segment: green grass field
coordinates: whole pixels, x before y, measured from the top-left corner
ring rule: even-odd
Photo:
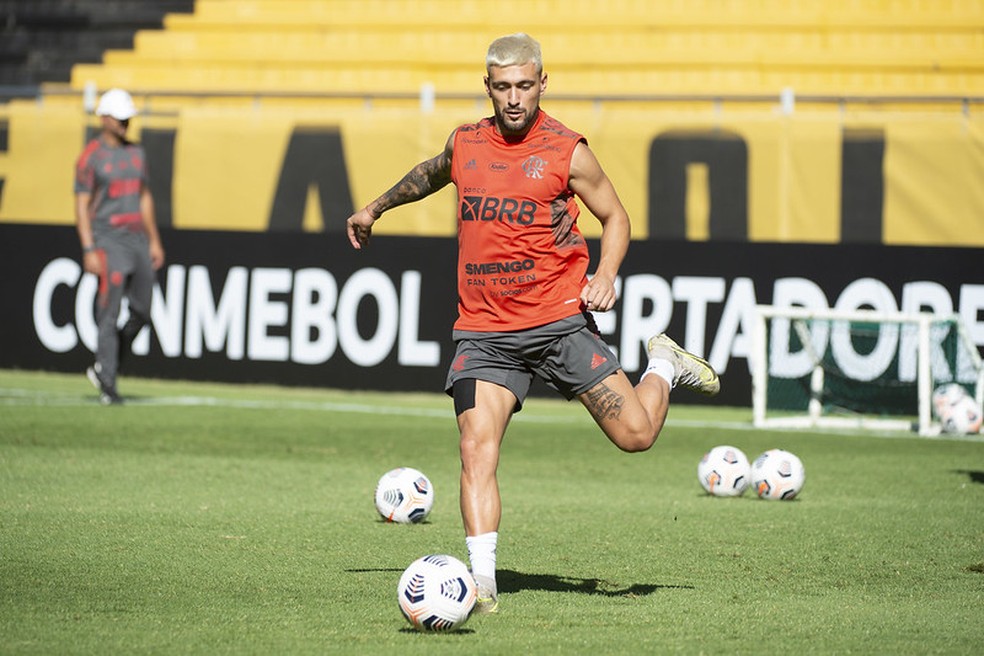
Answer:
[[[984,441],[750,430],[750,410],[678,404],[656,446],[645,454],[623,454],[607,442],[577,403],[532,399],[506,434],[500,471],[504,510],[499,546],[500,614],[474,617],[455,634],[417,634],[398,611],[394,588],[404,568],[422,554],[442,552],[467,560],[457,505],[457,443],[450,402],[442,395],[405,395],[200,384],[122,379],[121,390],[131,401],[124,407],[99,407],[85,377],[0,371],[0,654],[652,654],[669,653],[978,654],[984,650]],[[799,454],[808,472],[804,491],[791,503],[707,497],[696,480],[696,464],[706,449],[727,442],[752,457],[774,446]],[[437,499],[428,521],[420,525],[385,525],[376,515],[371,496],[380,475],[398,465],[424,470],[434,484]]]

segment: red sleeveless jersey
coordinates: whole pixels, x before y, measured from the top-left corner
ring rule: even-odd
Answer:
[[[540,110],[531,129],[522,137],[505,138],[497,132],[493,117],[458,127],[453,140],[452,175],[458,194],[458,317],[454,329],[470,331],[512,331],[540,326],[581,312],[580,293],[585,283],[589,257],[586,243],[577,226],[579,208],[568,185],[571,159],[575,146],[585,138]]]

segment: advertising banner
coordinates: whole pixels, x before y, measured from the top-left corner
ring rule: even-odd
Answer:
[[[353,251],[343,234],[266,233],[163,230],[168,262],[160,273],[152,310],[152,328],[139,335],[122,375],[235,382],[257,382],[353,389],[441,391],[453,350],[451,330],[456,308],[455,239],[375,235],[367,250]],[[620,299],[613,311],[595,316],[604,338],[616,351],[630,378],[636,379],[645,365],[645,343],[652,334],[666,331],[689,350],[705,355],[722,375],[722,392],[713,402],[747,407],[751,400],[750,363],[753,306],[770,303],[845,310],[864,309],[961,315],[973,342],[984,346],[984,274],[982,249],[870,246],[724,243],[651,240],[633,243],[619,277]],[[98,281],[80,268],[77,236],[71,227],[0,224],[0,273],[3,277],[0,367],[82,372],[91,361],[96,338],[92,309]],[[681,392],[677,401],[699,400]]]

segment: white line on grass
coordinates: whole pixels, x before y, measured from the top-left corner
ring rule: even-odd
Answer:
[[[393,405],[389,406],[353,403],[280,400],[239,399],[187,395],[135,398],[127,400],[126,405],[165,407],[220,407],[244,409],[279,410],[287,409],[364,414],[423,417],[453,420],[451,408],[427,408]],[[96,400],[90,395],[78,395],[32,390],[0,388],[0,405],[15,406],[93,406]],[[592,423],[589,416],[576,412],[552,415],[538,414],[528,408],[515,416],[513,420],[534,423]],[[668,420],[667,425],[690,426],[712,426],[726,428],[745,429],[751,426],[743,422],[710,422],[702,420],[678,420]]]
[[[276,410],[286,409],[331,412],[452,419],[451,409],[444,409],[350,403],[278,400],[236,399],[202,396],[161,396],[127,400],[127,405],[136,405],[162,407],[219,407],[245,409]],[[93,406],[95,402],[92,396],[10,388],[0,388],[0,406],[48,406],[71,407]],[[667,418],[666,426],[762,432],[769,429],[756,428],[749,422]],[[587,424],[593,422],[586,414],[574,412],[555,415],[543,415],[527,409],[513,417],[513,421],[547,424],[567,423],[572,424]],[[842,430],[826,430],[813,428],[805,432],[840,436],[852,434],[891,438],[914,437],[913,433],[869,431],[854,433]],[[984,442],[984,435],[941,435],[932,439]]]

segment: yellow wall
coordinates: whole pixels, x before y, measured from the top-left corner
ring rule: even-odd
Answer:
[[[545,108],[573,128],[584,133],[615,184],[633,220],[634,238],[648,237],[649,151],[653,138],[670,130],[727,131],[742,138],[748,150],[748,240],[837,243],[840,236],[842,136],[844,129],[871,129],[884,133],[882,241],[887,244],[984,246],[984,118],[954,113],[800,111],[788,117],[771,111],[731,112],[718,116],[709,111],[656,111],[633,108],[592,109],[559,106],[554,110],[545,99]],[[171,117],[137,117],[130,128],[137,141],[142,128],[174,129],[173,224],[174,228],[265,231],[291,131],[298,127],[336,126],[340,129],[352,199],[358,208],[395,183],[412,165],[439,152],[454,126],[480,117],[486,108],[466,108],[425,115],[408,110],[319,109],[190,107]],[[84,143],[85,128],[96,122],[73,107],[41,104],[15,101],[0,110],[0,120],[8,124],[8,150],[0,155],[0,222],[72,224],[72,167]],[[455,197],[450,188],[425,201],[392,211],[377,227],[382,234],[451,235],[454,231]],[[697,166],[688,168],[687,235],[693,239],[706,239],[706,171]],[[310,193],[304,229],[322,228],[316,194]],[[598,234],[595,222],[588,217],[581,222],[587,235]]]

